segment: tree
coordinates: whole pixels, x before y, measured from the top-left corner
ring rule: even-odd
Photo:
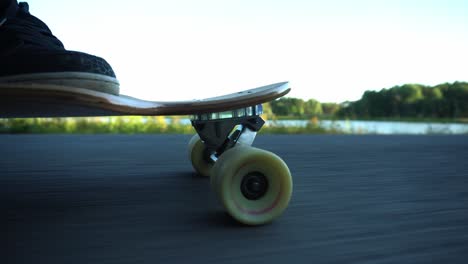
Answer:
[[[424,98],[422,90],[423,89],[421,85],[415,84],[406,84],[402,86],[398,88],[397,88],[400,95],[401,95],[402,101],[405,104],[410,104],[415,102]]]
[[[305,115],[306,115],[309,117],[321,115],[323,112],[321,103],[316,100],[312,99],[309,99],[309,100],[305,102],[304,111]]]
[[[293,116],[300,117],[304,115],[304,107],[305,103],[302,99],[286,97],[283,97],[278,100],[272,101],[271,104],[272,111],[277,115],[284,116]]]
[[[326,116],[333,116],[337,114],[340,109],[340,104],[334,103],[323,103],[321,104],[322,108],[322,114]]]
[[[456,82],[452,84],[447,83],[438,85],[434,87],[429,87],[417,84],[407,84],[377,91],[366,91],[360,100],[352,102],[347,102],[341,105],[341,109],[336,114],[341,117],[350,117],[354,118],[359,117],[366,118],[395,117],[448,117],[453,118],[468,117],[468,83],[460,82]]]

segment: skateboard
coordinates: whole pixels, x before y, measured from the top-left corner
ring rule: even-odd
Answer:
[[[194,169],[199,174],[210,178],[211,187],[226,210],[235,220],[248,225],[261,225],[271,222],[282,214],[288,205],[292,194],[292,178],[289,168],[283,160],[272,152],[252,147],[253,142],[257,133],[265,123],[261,116],[263,103],[274,100],[287,94],[290,90],[288,82],[283,82],[206,99],[165,102],[147,101],[123,95],[115,95],[87,89],[66,87],[59,85],[29,83],[31,84],[0,83],[0,118],[23,117],[66,117],[89,116],[142,115],[148,116],[167,115],[190,115],[192,125],[197,133],[188,142],[188,155]]]

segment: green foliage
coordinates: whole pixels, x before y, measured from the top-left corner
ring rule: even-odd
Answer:
[[[166,118],[161,116],[151,117],[127,116],[118,116],[116,117],[73,118],[20,118],[0,119],[0,133],[12,133],[16,134],[23,133],[64,133],[87,134],[120,133],[118,134],[165,133],[190,134],[196,133],[190,124],[182,124],[180,117],[173,117],[166,121]],[[330,133],[342,133],[338,128],[326,129],[318,126],[318,119],[312,118],[305,127],[275,126],[265,126],[260,133],[277,134],[304,134],[317,133],[321,134]]]
[[[401,99],[403,103],[408,104],[414,103],[424,98],[423,96],[422,89],[424,89],[421,85],[413,84],[406,84],[402,86],[394,88]]]
[[[273,112],[272,108],[270,103],[264,103],[263,106],[263,111],[262,118],[265,120],[276,120],[277,117],[276,116]]]
[[[415,84],[407,84],[377,91],[366,91],[360,100],[353,102],[347,102],[342,104],[340,110],[336,112],[337,117],[346,118],[468,118],[468,83],[456,82],[452,84],[445,83],[432,87]]]
[[[321,104],[322,108],[322,115],[328,117],[332,117],[336,115],[336,114],[340,109],[340,105],[336,103],[323,103]]]
[[[312,99],[305,101],[301,99],[288,97],[283,97],[270,103],[271,109],[274,115],[281,116],[285,116],[304,119],[310,118],[314,116],[318,116],[322,115],[323,111],[321,103],[316,100]]]
[[[312,99],[309,100],[304,103],[304,114],[307,116],[317,116],[322,114],[323,112],[321,103],[316,100]]]
[[[276,115],[287,116],[300,116],[304,114],[304,107],[305,103],[302,99],[286,97],[284,97],[274,101],[270,102],[272,110]]]
[[[81,118],[20,118],[0,119],[0,133],[73,133],[88,134],[111,133],[121,133],[125,134],[144,133],[192,133],[191,126],[187,126],[180,124],[180,119],[172,120],[171,124],[167,124],[165,118],[160,116],[154,117],[128,116],[118,116],[114,117],[103,117]]]

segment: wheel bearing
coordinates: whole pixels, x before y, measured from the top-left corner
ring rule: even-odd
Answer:
[[[250,200],[257,200],[264,196],[266,193],[268,189],[268,181],[267,179],[262,173],[258,172],[253,172],[244,176],[242,180],[240,188],[242,193],[244,197]]]

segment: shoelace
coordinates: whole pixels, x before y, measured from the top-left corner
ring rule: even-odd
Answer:
[[[3,19],[0,23],[1,27],[5,27],[10,32],[14,32],[15,36],[22,41],[25,45],[43,48],[63,49],[64,47],[62,43],[55,37],[45,23],[33,16],[29,12],[29,8],[28,4],[23,2],[19,4],[19,8],[16,17],[8,18]]]

